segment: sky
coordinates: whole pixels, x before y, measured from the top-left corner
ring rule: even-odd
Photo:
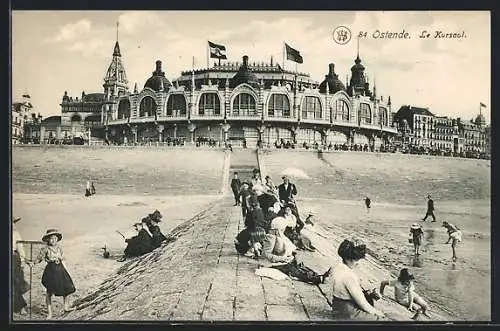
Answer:
[[[111,60],[117,34],[131,91],[136,81],[140,90],[154,70],[156,60],[161,60],[168,80],[175,80],[182,71],[191,69],[194,55],[196,68],[205,68],[207,64],[207,40],[226,45],[228,61],[241,61],[243,55],[249,55],[249,61],[268,62],[272,56],[275,62],[282,63],[284,42],[301,52],[304,62],[297,66],[299,71],[309,73],[314,80],[321,82],[328,71],[328,64],[333,62],[340,79],[345,82],[357,53],[357,35],[364,30],[367,37],[359,39],[359,53],[371,85],[376,82],[377,94],[392,100],[392,111],[396,111],[403,105],[426,107],[436,115],[469,119],[478,115],[480,102],[487,105],[481,112],[490,123],[491,59],[490,13],[486,11],[435,12],[427,11],[409,12],[299,11],[13,11],[11,23],[12,31],[12,101],[20,101],[23,94],[29,94],[36,111],[45,117],[60,114],[60,102],[65,90],[71,96],[80,97],[82,93],[103,92],[103,79]],[[334,42],[333,30],[342,24],[353,33],[350,42],[344,45]],[[411,39],[387,39],[373,38],[377,30],[381,32],[408,32]],[[433,34],[437,31],[465,33],[466,37],[461,39],[436,39]],[[286,69],[296,69],[294,62],[286,61]],[[423,30],[430,32],[430,38],[419,38]]]

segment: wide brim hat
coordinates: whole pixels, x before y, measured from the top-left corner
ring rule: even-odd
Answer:
[[[42,241],[47,242],[48,242],[49,238],[53,235],[55,235],[58,239],[58,241],[61,241],[63,236],[62,235],[57,229],[49,229],[45,232],[47,233],[42,237]]]
[[[412,224],[411,227],[413,229],[417,229],[421,228],[421,225],[420,225],[416,223]]]
[[[23,218],[20,217],[16,217],[12,219],[12,221],[14,224],[18,222]]]
[[[140,225],[142,226],[144,224],[141,222],[136,222],[131,226],[134,227]]]

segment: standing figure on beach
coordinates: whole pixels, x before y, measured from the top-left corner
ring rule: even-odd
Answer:
[[[241,204],[240,199],[240,192],[241,182],[239,178],[238,177],[238,172],[234,172],[234,176],[232,180],[231,181],[231,189],[232,189],[235,201],[235,205],[233,206],[237,206]]]
[[[447,242],[444,243],[448,245],[451,240],[452,255],[453,262],[457,260],[456,251],[456,247],[458,243],[462,241],[462,233],[459,228],[455,225],[451,224],[446,221],[443,221],[442,226],[446,228],[448,233],[448,238]]]
[[[32,266],[43,261],[48,262],[42,276],[42,284],[46,289],[47,319],[52,319],[52,296],[63,296],[64,311],[66,312],[71,311],[67,298],[71,294],[76,290],[72,279],[65,267],[63,261],[63,251],[60,242],[62,239],[62,234],[56,229],[48,229],[42,239],[46,244],[46,246],[42,248],[38,257],[30,263]]]
[[[424,221],[426,221],[427,217],[430,216],[434,219],[433,220],[432,222],[435,222],[436,220],[436,218],[434,214],[434,202],[431,197],[432,196],[428,195],[427,210],[425,217],[421,220]]]
[[[420,255],[420,249],[422,244],[423,236],[424,238],[424,233],[421,226],[419,224],[415,223],[411,226],[410,230],[410,234],[412,237],[412,242],[414,246],[414,255]]]
[[[15,224],[22,219],[19,217],[12,219],[12,260],[13,294],[13,309],[14,313],[19,313],[23,315],[27,313],[26,309],[27,305],[23,295],[29,288],[29,284],[25,280],[22,266],[22,262],[27,262],[25,257],[25,253],[21,243],[17,242],[22,240]]]
[[[384,290],[386,286],[393,286],[394,290],[395,300],[400,304],[408,308],[409,311],[417,311],[417,314],[412,319],[416,319],[420,311],[419,306],[420,306],[422,312],[425,316],[430,317],[428,314],[428,305],[423,298],[418,295],[415,291],[415,288],[413,282],[415,277],[409,272],[407,268],[402,268],[398,277],[397,280],[385,280],[381,282],[380,289],[380,294],[383,295]]]
[[[342,259],[342,263],[337,264],[331,272],[333,284],[331,305],[336,318],[342,320],[374,321],[386,319],[384,313],[377,309],[368,302],[366,298],[358,276],[355,272],[356,267],[361,259],[365,258],[366,252],[366,246],[357,240],[345,239],[340,245],[338,249],[338,254]]]
[[[283,183],[278,186],[278,193],[280,201],[283,205],[285,205],[291,202],[295,202],[295,195],[297,195],[297,189],[295,185],[296,184],[291,183],[289,180],[288,176],[284,175],[286,176],[282,176]]]
[[[91,185],[90,181],[87,181],[86,186],[85,197],[87,197],[91,196]]]
[[[91,195],[95,195],[96,194],[96,190],[94,184],[93,180],[92,182],[91,180]]]
[[[242,183],[239,194],[240,194],[241,200],[242,215],[244,220],[247,214],[247,209],[248,205],[247,203],[248,197],[252,194],[249,183],[245,181],[245,182]]]
[[[256,185],[263,185],[262,179],[261,176],[259,169],[255,168],[252,172],[251,182],[252,186],[252,190]]]
[[[371,207],[371,201],[369,197],[365,197],[366,198],[364,200],[368,213]]]

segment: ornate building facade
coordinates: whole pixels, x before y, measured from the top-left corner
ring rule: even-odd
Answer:
[[[488,132],[490,132],[485,122],[484,116],[478,115],[475,120],[465,121],[459,118],[455,119],[436,116],[427,109],[429,108],[423,108],[407,105],[401,107],[394,116],[394,120],[397,128],[399,141],[403,146],[411,148],[420,148],[448,153],[453,153],[461,155],[466,154],[490,153],[491,148],[488,148]]]
[[[33,110],[33,107],[29,99],[30,99],[29,95],[24,95],[22,102],[14,102],[11,107],[11,143],[13,144],[24,143],[24,137],[25,123],[28,118]]]
[[[157,61],[155,69],[140,91],[136,83],[133,92],[129,91],[118,42],[114,50],[113,57],[104,82],[104,100],[102,108],[102,123],[105,127],[107,138],[118,143],[140,143],[146,141],[164,141],[170,139],[181,139],[193,143],[199,139],[211,139],[223,143],[245,140],[248,145],[253,147],[259,142],[267,146],[281,140],[298,144],[307,143],[330,144],[367,144],[377,149],[384,144],[389,144],[396,133],[396,129],[392,126],[390,97],[386,102],[376,96],[375,86],[371,91],[359,55],[351,69],[351,79],[346,87],[335,72],[334,64],[330,64],[327,74],[321,84],[311,79],[308,74],[283,70],[277,63],[250,63],[248,57],[244,55],[242,63],[226,63],[209,68],[182,72],[180,77],[172,83],[165,76],[161,61]]]

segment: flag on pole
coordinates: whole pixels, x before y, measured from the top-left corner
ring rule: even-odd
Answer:
[[[299,51],[291,47],[287,44],[285,43],[286,52],[286,56],[287,60],[290,60],[297,63],[303,63],[303,59]]]
[[[486,105],[484,103],[480,102],[480,107],[486,107]]]
[[[225,59],[227,59],[226,54],[225,55],[226,50],[225,46],[213,43],[209,41],[208,40],[208,44],[210,49],[210,58]]]

